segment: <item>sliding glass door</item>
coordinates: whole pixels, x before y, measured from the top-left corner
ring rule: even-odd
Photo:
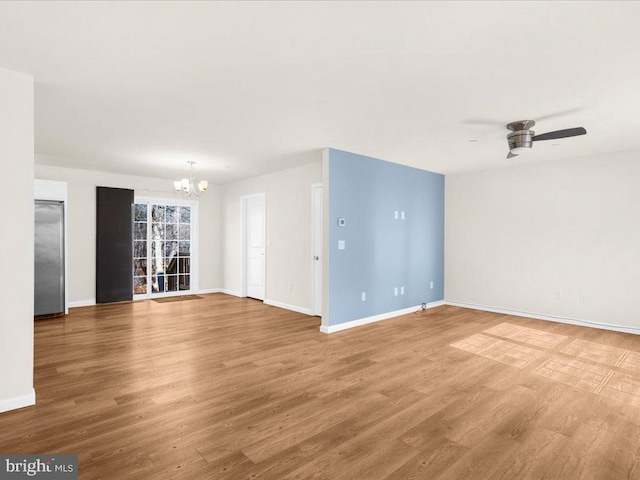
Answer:
[[[191,293],[194,288],[195,274],[192,259],[194,255],[194,219],[197,208],[197,202],[181,202],[166,200],[150,199],[146,200],[136,199],[134,214],[134,230],[133,249],[134,253],[133,276],[134,295],[139,298],[153,296],[165,296]]]

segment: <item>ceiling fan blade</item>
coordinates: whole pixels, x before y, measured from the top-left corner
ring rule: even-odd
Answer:
[[[507,157],[505,158],[509,159],[519,156],[516,154],[514,154],[510,151],[509,150]]]
[[[542,116],[536,116],[534,117],[538,123],[547,120],[567,115],[574,113],[579,112],[583,109],[581,108],[572,108],[570,109],[569,109],[553,113]]]
[[[561,130],[554,131],[538,135],[532,136],[532,141],[549,140],[564,138],[582,135],[587,134],[586,130],[582,126],[577,128],[573,128]]]
[[[487,119],[479,119],[476,118],[472,119],[467,119],[462,122],[462,123],[470,125],[479,125],[484,126],[499,127],[503,128],[504,126],[504,122],[495,120]]]

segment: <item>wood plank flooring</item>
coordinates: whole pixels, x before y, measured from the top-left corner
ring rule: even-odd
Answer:
[[[351,480],[458,479],[640,479],[640,407],[635,395],[640,388],[640,336],[636,336],[445,306],[329,335],[318,332],[319,319],[268,306],[253,300],[212,293],[197,301],[145,302],[73,309],[66,318],[38,321],[35,328],[35,370],[36,406],[0,415],[0,453],[78,453],[81,479],[347,479]]]

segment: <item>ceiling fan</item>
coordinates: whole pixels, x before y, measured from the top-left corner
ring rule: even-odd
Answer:
[[[585,128],[581,127],[559,130],[537,135],[531,128],[535,125],[535,121],[531,120],[525,120],[510,123],[505,127],[512,132],[507,135],[508,144],[510,150],[506,158],[509,159],[531,150],[534,141],[551,140],[583,135],[587,133]]]

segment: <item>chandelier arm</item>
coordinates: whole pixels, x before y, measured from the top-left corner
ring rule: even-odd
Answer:
[[[183,186],[180,188],[176,187],[176,191],[181,197],[186,198],[193,197],[191,196],[199,197],[206,193],[206,184],[209,182],[203,181],[196,183],[194,168],[195,161],[189,161],[190,167],[189,175],[188,180],[188,185],[180,184]],[[205,185],[205,189],[201,191],[200,186],[203,182]],[[177,180],[173,185],[178,185]]]

